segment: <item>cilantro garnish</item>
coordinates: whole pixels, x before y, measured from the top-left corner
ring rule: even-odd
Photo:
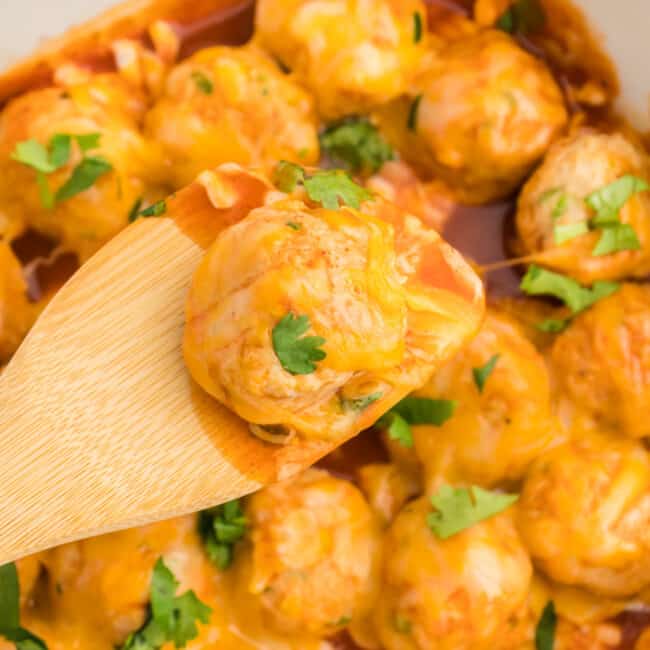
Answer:
[[[337,620],[331,622],[327,625],[334,627],[338,627],[347,625],[352,621],[352,617],[348,615],[343,615],[345,616],[342,616]]]
[[[198,529],[204,545],[205,550],[209,558],[218,568],[225,570],[231,566],[234,555],[234,546],[246,533],[248,522],[244,514],[238,499],[199,513]]]
[[[516,0],[498,19],[495,24],[497,28],[508,33],[525,35],[539,30],[544,26],[546,19],[544,10],[539,0]]]
[[[423,30],[423,23],[422,16],[420,12],[416,11],[413,15],[413,39],[414,43],[418,43],[422,40]]]
[[[302,167],[294,163],[282,159],[276,166],[273,173],[273,183],[281,192],[289,193],[293,191],[299,183],[303,182],[305,177],[305,172]]]
[[[167,205],[165,200],[161,200],[140,211],[136,218],[141,217],[147,218],[148,217],[156,217],[161,216],[166,213],[167,209]]]
[[[20,626],[20,596],[18,576],[15,563],[11,563],[0,566],[0,636],[14,643],[17,650],[47,650],[47,647],[43,641]]]
[[[341,403],[345,411],[362,411],[364,410],[373,403],[379,400],[383,396],[382,392],[378,391],[359,398],[341,400]]]
[[[131,223],[135,221],[138,217],[141,210],[142,205],[143,201],[143,197],[138,197],[134,202],[132,207],[129,212],[128,218],[128,222]]]
[[[590,208],[596,213],[591,222],[597,226],[617,222],[620,210],[629,199],[635,194],[641,192],[650,190],[650,185],[643,179],[627,174],[613,182],[593,192],[586,197],[585,201]]]
[[[346,172],[335,170],[318,172],[304,181],[304,186],[310,199],[321,204],[326,209],[334,210],[340,208],[340,203],[358,209],[362,201],[369,200],[373,197],[366,189],[354,182]]]
[[[293,230],[298,231],[302,229],[302,224],[295,222],[291,221],[287,221],[289,222],[286,222],[286,225]]]
[[[288,313],[275,325],[272,331],[272,342],[274,351],[284,370],[294,375],[312,374],[316,369],[316,362],[321,361],[326,358],[326,352],[319,348],[325,343],[325,338],[318,336],[301,336],[308,331],[310,324],[308,316]]]
[[[393,621],[395,630],[401,634],[410,634],[412,631],[412,625],[411,621],[399,615],[396,615]]]
[[[500,354],[494,354],[487,362],[484,366],[472,369],[474,381],[480,393],[482,393],[486,381],[493,371],[500,357]]]
[[[620,223],[602,226],[602,234],[597,244],[592,251],[592,256],[600,256],[616,252],[630,250],[637,250],[641,249],[641,244],[633,227],[628,224]]]
[[[536,650],[553,650],[555,642],[555,634],[557,622],[557,617],[553,600],[549,601],[545,607],[539,620],[535,632],[535,646]]]
[[[563,331],[568,325],[571,319],[545,319],[534,326],[539,330],[548,333],[559,333]]]
[[[517,501],[519,495],[498,493],[484,490],[477,486],[472,486],[468,488],[454,488],[448,485],[442,485],[436,494],[431,497],[431,501],[434,511],[427,516],[427,524],[437,537],[444,540],[470,527],[503,511]]]
[[[386,161],[392,160],[394,156],[393,150],[383,138],[375,126],[366,119],[362,118],[352,118],[329,126],[320,136],[321,147],[333,161],[343,164],[349,170],[355,173],[371,174],[378,171]]]
[[[412,131],[416,131],[417,126],[417,122],[420,104],[424,95],[419,94],[413,101],[409,109],[407,120],[407,126],[408,130]]]
[[[203,72],[199,71],[195,71],[191,73],[191,77],[197,87],[203,94],[209,95],[213,94],[214,86],[212,82]]]
[[[561,193],[551,213],[551,217],[554,219],[558,219],[566,213],[568,206],[568,195],[565,193]]]
[[[530,295],[550,295],[562,300],[570,309],[573,316],[586,309],[599,300],[616,292],[620,286],[618,282],[598,281],[593,284],[591,288],[584,287],[571,278],[542,268],[532,264],[521,282],[520,287],[524,292]]]
[[[590,231],[586,222],[576,222],[578,223],[561,224],[554,226],[554,240],[556,244],[562,244]]]
[[[112,166],[107,160],[100,156],[85,156],[88,151],[99,147],[102,134],[96,133],[74,135],[60,133],[53,136],[46,147],[35,140],[19,142],[12,153],[11,158],[35,170],[37,174],[37,184],[42,205],[49,210],[58,203],[73,197],[91,187],[99,177],[112,170]],[[83,157],[68,179],[56,192],[52,193],[48,182],[47,175],[59,170],[69,162],[71,151],[71,145],[73,140],[77,142]]]
[[[411,447],[413,443],[411,425],[427,425],[442,426],[453,414],[457,406],[457,402],[449,400],[440,400],[410,396],[403,399],[377,421],[377,426],[386,428],[390,439],[398,440],[404,447]]]
[[[166,643],[173,642],[176,648],[182,648],[191,640],[198,636],[197,621],[205,624],[209,622],[212,610],[198,599],[194,591],[189,591],[179,596],[174,595],[179,583],[160,557],[154,567],[150,587],[150,615],[144,625],[137,631],[129,636],[123,645],[121,650],[157,650]]]

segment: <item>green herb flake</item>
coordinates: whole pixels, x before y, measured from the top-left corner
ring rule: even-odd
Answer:
[[[427,524],[437,537],[444,540],[464,530],[505,510],[518,500],[518,495],[493,492],[484,490],[476,485],[468,488],[454,488],[448,485],[442,485],[436,494],[431,497],[431,501],[434,511],[427,516]]]
[[[433,399],[409,396],[405,398],[395,405],[392,410],[400,415],[411,425],[427,425],[442,426],[446,421],[452,417],[458,404],[455,400],[447,400]]]
[[[563,331],[568,325],[571,319],[546,319],[538,323],[534,326],[539,330],[548,333],[559,333]]]
[[[422,40],[423,32],[423,23],[422,16],[420,12],[416,11],[413,15],[413,39],[414,43],[418,43]]]
[[[198,529],[206,552],[212,563],[222,570],[229,568],[233,562],[235,544],[246,535],[248,522],[244,514],[239,500],[235,500],[202,512],[199,515]]]
[[[68,163],[71,155],[71,147],[72,139],[70,135],[66,134],[55,134],[50,140],[48,148],[49,148],[49,160],[55,170],[59,169]]]
[[[321,204],[324,208],[332,210],[338,209],[341,203],[352,208],[359,209],[362,202],[373,198],[371,193],[361,186],[355,183],[346,172],[338,170],[321,171],[304,180],[304,186],[308,196],[313,201]]]
[[[165,200],[161,200],[140,211],[136,218],[142,217],[146,218],[151,217],[158,217],[164,215],[167,211],[167,205]]]
[[[40,171],[36,171],[36,177],[37,187],[39,192],[39,196],[42,206],[49,210],[54,208],[55,204],[55,198],[50,188],[48,178],[46,174]]]
[[[312,374],[316,369],[316,362],[321,361],[326,358],[326,352],[319,348],[326,342],[324,338],[319,336],[303,336],[311,326],[307,315],[295,315],[288,312],[275,326],[272,331],[272,343],[274,351],[284,370],[294,375]]]
[[[323,150],[334,162],[340,164],[353,173],[362,173],[369,175],[378,171],[385,162],[394,159],[394,152],[381,135],[376,127],[364,118],[350,118],[343,121],[332,124],[320,135],[320,143]]]
[[[525,35],[541,30],[546,22],[546,16],[540,0],[515,0],[511,7],[502,14],[495,23],[496,27],[507,33]]]
[[[75,135],[74,137],[82,153],[84,153],[90,150],[98,148],[100,145],[101,137],[101,133],[90,133],[88,134],[83,134]]]
[[[138,197],[135,201],[132,207],[129,212],[128,219],[128,223],[133,223],[138,217],[141,210],[142,205],[143,201],[143,197]]]
[[[562,193],[559,197],[551,213],[551,217],[554,219],[557,219],[561,217],[566,213],[568,206],[568,194]]]
[[[338,620],[330,622],[328,626],[335,627],[339,627],[348,625],[352,620],[352,617],[348,615],[343,615],[345,616],[341,616]]]
[[[585,222],[577,222],[579,223],[559,224],[554,227],[554,240],[556,244],[560,244],[564,243],[589,232],[588,224]]]
[[[302,224],[296,222],[290,221],[286,222],[286,224],[288,227],[295,231],[298,231],[302,229]]]
[[[411,634],[412,630],[412,625],[411,621],[406,618],[399,615],[396,615],[393,621],[394,627],[397,632],[404,635]]]
[[[599,281],[595,282],[591,288],[584,287],[571,278],[542,268],[531,264],[519,287],[528,295],[550,295],[562,300],[571,310],[574,315],[586,309],[599,300],[614,293],[620,288],[620,284],[615,282]]]
[[[641,245],[635,230],[631,225],[618,222],[611,225],[603,226],[600,239],[595,247],[592,251],[592,256],[601,256],[617,252],[631,250],[637,250],[641,249]]]
[[[305,172],[302,167],[294,163],[282,159],[276,166],[273,173],[273,184],[282,192],[289,193],[295,190],[296,186],[305,180]]]
[[[650,186],[644,179],[628,174],[590,194],[585,199],[586,204],[594,211],[595,215],[592,220],[592,224],[596,226],[613,223],[618,221],[620,210],[634,194],[650,190]]]
[[[555,643],[555,635],[557,623],[557,617],[553,600],[549,601],[545,607],[538,622],[535,633],[535,646],[536,650],[553,650]]]
[[[47,650],[47,647],[43,641],[20,626],[20,594],[18,576],[15,563],[11,563],[0,566],[0,636],[15,644],[16,650]]]
[[[57,202],[61,202],[71,198],[92,187],[99,178],[109,172],[113,169],[112,164],[102,157],[96,157],[86,157],[75,167],[69,179],[59,189],[56,193],[55,198]]]
[[[500,357],[500,354],[494,354],[487,362],[484,366],[472,369],[474,381],[480,393],[482,393],[487,380],[493,371]]]
[[[415,132],[417,128],[418,115],[420,106],[423,96],[422,94],[419,94],[413,101],[409,109],[407,121],[407,127],[409,131]]]
[[[150,614],[148,619],[140,629],[128,637],[120,650],[157,650],[167,643],[172,642],[176,648],[183,648],[190,641],[198,636],[197,622],[208,624],[212,612],[211,608],[201,602],[193,591],[189,591],[179,596],[174,595],[179,583],[160,557],[154,567],[150,587]]]
[[[12,159],[25,165],[37,171],[46,174],[52,173],[57,170],[57,166],[50,160],[50,156],[48,151],[42,144],[35,140],[31,139],[17,143],[15,148],[11,155]]]
[[[346,411],[354,411],[361,412],[368,408],[369,406],[383,397],[383,393],[379,391],[362,397],[351,399],[345,399],[341,400],[342,407]]]
[[[203,72],[199,71],[195,71],[191,73],[191,77],[199,91],[206,95],[210,95],[214,92],[214,87],[213,83]]]
[[[404,448],[412,448],[414,443],[412,431],[408,422],[399,414],[391,410],[379,419],[377,425],[385,429],[388,435],[389,439],[399,442]]]
[[[563,192],[562,187],[555,187],[549,189],[545,191],[537,198],[537,204],[542,205],[549,201],[554,197]]]

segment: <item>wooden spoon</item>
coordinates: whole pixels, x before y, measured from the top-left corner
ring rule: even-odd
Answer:
[[[270,482],[287,477],[311,465],[342,442],[295,440],[285,446],[266,443],[251,435],[248,424],[213,399],[192,381],[184,365],[182,346],[186,298],[195,269],[218,233],[264,203],[267,193],[276,191],[265,178],[233,165],[224,165],[167,200],[163,217],[137,220],[92,257],[54,297],[0,378],[0,464],[4,473],[0,488],[0,564],[61,543],[200,510],[249,493]],[[462,270],[436,261],[441,253],[428,249],[422,277],[438,292],[441,281],[467,305],[468,332],[479,325],[484,297],[477,279],[472,275],[470,296]],[[405,394],[391,396],[395,402]]]

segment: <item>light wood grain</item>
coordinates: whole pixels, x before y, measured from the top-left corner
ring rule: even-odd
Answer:
[[[185,300],[194,270],[215,233],[248,209],[215,210],[208,201],[203,188],[193,184],[169,202],[169,218],[141,219],[123,232],[86,263],[51,302],[0,378],[0,465],[3,469],[0,485],[0,564],[63,542],[199,510],[258,489],[263,483],[288,475],[315,461],[330,449],[322,444],[284,447],[264,443],[251,436],[245,423],[194,386],[184,366],[181,349]]]

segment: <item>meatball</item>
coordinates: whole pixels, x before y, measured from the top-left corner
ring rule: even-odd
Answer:
[[[407,505],[394,521],[385,538],[383,581],[375,616],[378,634],[385,650],[411,650],[435,648],[439,650],[491,650],[502,647],[499,642],[502,635],[509,634],[514,620],[524,613],[532,574],[531,563],[514,527],[509,512],[485,520],[445,540],[438,539],[428,527],[426,521],[430,506],[426,499],[422,498]]]
[[[518,252],[524,255],[537,255],[544,264],[575,277],[579,282],[588,283],[601,279],[614,279],[629,276],[641,277],[650,273],[650,193],[640,192],[630,195],[619,211],[620,222],[633,227],[641,248],[596,255],[592,254],[603,233],[602,229],[588,230],[588,224],[594,215],[585,198],[629,174],[650,183],[650,158],[641,148],[619,133],[598,133],[588,129],[554,143],[543,162],[526,184],[519,198],[516,219],[516,227]],[[583,233],[558,243],[558,227],[567,227],[570,235],[571,226],[585,229]]]
[[[64,249],[76,253],[83,262],[104,243],[128,224],[128,217],[136,201],[152,190],[149,183],[160,157],[153,142],[146,146],[138,131],[137,112],[128,96],[138,93],[126,87],[118,76],[111,77],[110,83],[101,76],[95,80],[65,89],[51,87],[27,93],[10,102],[0,116],[0,202],[11,220],[21,223],[59,241]],[[52,153],[51,139],[56,135],[72,136],[72,148],[67,163],[43,177],[49,188],[51,205],[44,193],[36,171],[13,157],[18,144],[34,140]],[[82,161],[86,159],[85,175],[96,173],[91,186],[84,189],[77,182],[75,194],[57,194],[73,177],[73,171]],[[96,142],[84,142],[85,154],[77,140],[77,136],[91,136],[97,134]]]
[[[59,547],[42,556],[50,578],[50,598],[55,619],[66,621],[83,621],[93,626],[95,637],[109,639],[113,645],[120,645],[130,633],[140,628],[146,618],[152,570],[158,558],[164,555],[165,562],[181,584],[179,592],[194,588],[200,598],[210,589],[211,574],[197,535],[195,517],[191,516],[89,539]]]
[[[20,264],[14,255],[10,247],[0,239],[0,365],[8,360],[21,342],[36,315],[35,310],[28,300],[27,289]]]
[[[584,587],[604,596],[621,597],[634,595],[650,583],[650,459],[645,449],[637,442],[586,434],[582,438],[562,446],[539,458],[532,466],[526,478],[521,496],[518,521],[521,534],[535,564],[557,582]]]
[[[551,416],[550,383],[544,360],[524,335],[516,322],[509,317],[496,311],[489,311],[481,330],[472,342],[439,370],[434,375],[424,388],[415,393],[421,397],[456,400],[458,405],[452,417],[439,427],[428,425],[413,426],[415,449],[425,467],[427,483],[434,489],[442,479],[452,483],[464,481],[485,486],[520,479],[530,462],[551,444],[563,436],[559,423]],[[485,376],[481,391],[473,374],[482,368],[487,368],[490,361],[494,363],[490,373]]]
[[[513,192],[566,124],[567,116],[561,91],[546,66],[519,47],[510,36],[495,30],[485,30],[445,46],[436,56],[426,72],[417,81],[410,99],[404,98],[379,111],[380,125],[405,159],[418,166],[423,173],[436,176],[448,183],[463,203],[479,204],[506,197]]]
[[[246,508],[250,529],[248,545],[237,553],[235,569],[239,586],[264,610],[267,621],[277,631],[287,634],[306,634],[316,636],[328,636],[369,611],[375,597],[378,584],[380,537],[378,522],[360,491],[348,481],[336,478],[321,470],[310,469],[297,477],[265,488],[251,497]]]
[[[650,423],[646,419],[650,401],[650,286],[625,284],[618,292],[598,302],[589,310],[578,316],[556,340],[551,351],[551,359],[561,394],[569,401],[574,420],[595,423],[597,427],[613,429],[618,433],[638,438],[650,436]]]
[[[257,3],[256,36],[258,42],[295,73],[297,77],[316,96],[319,112],[326,118],[331,119],[347,114],[364,113],[374,106],[391,100],[406,91],[425,52],[426,8],[422,0],[280,0],[262,0]]]
[[[388,408],[426,380],[432,371],[476,332],[483,312],[482,284],[460,256],[417,219],[378,198],[362,202],[359,210],[346,206],[339,209],[322,208],[298,190],[291,195],[274,192],[267,195],[266,203],[220,234],[197,269],[188,298],[184,347],[186,363],[194,379],[209,393],[253,425],[252,433],[286,443],[292,436],[340,442],[373,424]]]
[[[212,47],[200,51],[174,68],[167,79],[165,91],[146,117],[145,130],[148,136],[164,148],[168,180],[174,187],[179,188],[193,181],[200,172],[226,162],[231,162],[269,169],[282,159],[315,165],[319,158],[317,122],[310,95],[281,72],[273,60],[255,48]]]

